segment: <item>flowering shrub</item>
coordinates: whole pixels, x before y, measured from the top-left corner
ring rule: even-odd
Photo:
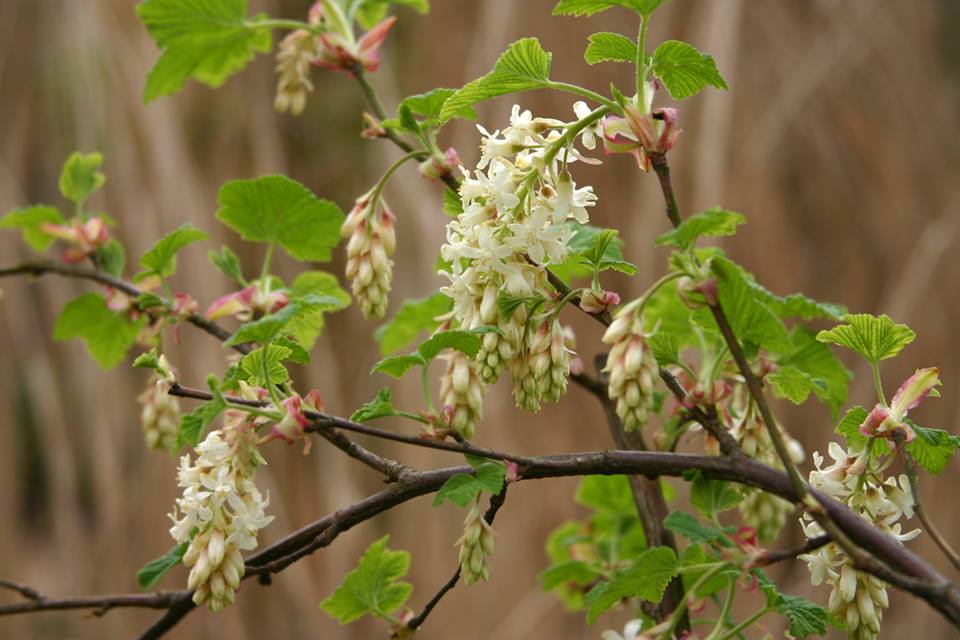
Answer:
[[[370,101],[359,136],[396,144],[405,154],[357,198],[348,214],[299,183],[279,175],[229,182],[220,189],[216,218],[245,240],[266,246],[258,277],[250,280],[232,249],[209,252],[210,262],[236,285],[200,314],[198,300],[170,288],[179,252],[209,237],[189,224],[171,231],[142,256],[133,276],[105,215],[90,215],[85,205],[104,182],[99,154],[74,153],[63,168],[59,187],[74,215],[43,204],[7,212],[0,227],[20,230],[29,247],[42,254],[58,242],[62,257],[1,269],[0,275],[57,273],[105,287],[69,301],[55,324],[55,340],[82,339],[100,367],[115,368],[136,348],[135,366],[152,371],[140,399],[146,447],[182,456],[176,481],[182,492],[171,512],[173,548],[140,570],[139,583],[148,592],[178,563],[191,569],[184,590],[122,597],[124,605],[167,609],[143,637],[160,637],[198,604],[215,613],[237,602],[245,577],[272,575],[334,541],[341,532],[406,500],[430,493],[466,511],[452,578],[417,615],[412,607],[408,554],[376,540],[321,608],[344,625],[369,614],[388,622],[390,637],[411,637],[455,584],[497,579],[493,522],[513,482],[572,475],[584,476],[574,499],[591,512],[584,520],[559,523],[547,541],[542,586],[593,623],[614,607],[634,613],[623,631],[597,630],[604,639],[738,638],[768,615],[783,615],[793,638],[820,636],[832,625],[858,640],[878,638],[891,587],[909,590],[960,628],[960,592],[905,545],[924,530],[959,569],[960,559],[926,514],[918,493],[920,469],[935,475],[947,467],[960,437],[914,424],[907,414],[938,391],[939,369],[919,368],[887,402],[879,364],[900,354],[916,335],[884,315],[855,314],[799,294],[776,296],[723,251],[702,241],[732,235],[747,218],[719,207],[684,216],[670,181],[668,154],[681,140],[682,111],[658,103],[728,86],[711,56],[671,39],[648,51],[647,28],[662,0],[559,0],[553,13],[583,17],[614,9],[637,23],[637,38],[606,32],[590,36],[586,63],[619,62],[635,67],[636,85],[626,92],[611,85],[610,96],[554,79],[550,56],[533,37],[514,42],[485,75],[458,89],[439,89],[406,98],[388,114],[369,81],[397,16],[387,15],[395,4],[426,12],[428,0],[319,0],[298,21],[247,15],[246,1],[144,0],[136,10],[162,52],[146,83],[147,101],[175,93],[191,79],[216,87],[283,36],[277,47],[275,109],[301,115],[327,70],[351,75]],[[272,522],[268,498],[255,483],[262,447],[299,443],[305,455],[316,436],[383,475],[391,486],[261,549],[258,533]],[[409,411],[395,406],[388,386],[346,419],[327,412],[320,389],[299,393],[287,365],[308,362],[325,317],[354,303],[366,319],[387,318],[375,334],[384,355],[370,373],[400,379],[416,369],[421,375],[424,404]],[[507,372],[518,411],[537,412],[545,402],[561,402],[571,381],[593,394],[605,409],[616,450],[529,458],[473,445],[483,422],[484,395]],[[589,212],[604,205],[599,193],[574,179],[583,164],[601,164],[601,158],[657,174],[670,224],[655,243],[673,249],[662,274],[639,273],[616,230],[591,226]],[[383,187],[410,161],[434,184],[449,219],[437,262],[440,288],[398,306],[390,298],[397,233],[404,233],[404,212],[388,208]],[[453,119],[476,119],[475,103],[534,89],[570,94],[555,119],[514,106],[507,121],[477,127],[478,163],[465,168],[457,151],[437,142]],[[839,419],[828,465],[818,449],[805,481],[806,454],[770,410],[768,394],[800,404],[816,398]],[[209,374],[204,390],[177,376],[163,348],[185,323],[206,332],[236,352],[236,358]],[[467,464],[419,472],[351,441],[351,432],[464,455]],[[852,350],[870,364],[877,398],[874,408],[845,407],[850,379],[830,345]],[[805,562],[826,606],[781,591],[762,568],[796,558]],[[605,326],[596,375],[587,372],[566,317],[582,312]],[[610,269],[647,288],[633,301],[603,286]],[[36,600],[36,608],[111,608],[121,599]],[[289,284],[270,271],[277,250],[308,266]],[[668,475],[690,484],[690,509],[668,510]],[[311,265],[330,261],[342,243],[350,294],[335,275]],[[415,437],[375,425],[384,416],[408,419],[421,430]],[[778,549],[780,532],[799,526],[808,542],[797,549]],[[446,363],[438,385],[431,384],[429,365],[438,358]],[[715,615],[691,618],[701,607],[716,607]]]

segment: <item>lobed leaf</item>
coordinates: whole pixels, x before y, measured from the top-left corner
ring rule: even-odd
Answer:
[[[53,333],[53,339],[60,341],[78,338],[83,340],[89,353],[102,369],[111,369],[121,362],[134,343],[141,329],[148,320],[144,317],[132,322],[125,314],[112,311],[107,307],[102,296],[92,293],[87,293],[76,298],[67,304],[56,321]]]
[[[219,253],[211,249],[208,251],[207,256],[210,262],[229,279],[242,286],[247,284],[242,272],[242,267],[239,257],[228,246],[222,246]]]
[[[86,154],[79,152],[74,152],[67,159],[62,169],[59,181],[59,187],[62,195],[79,206],[94,192],[100,188],[106,182],[106,177],[99,169],[103,161],[102,154],[95,152]]]
[[[410,563],[410,554],[405,551],[392,551],[386,547],[389,538],[388,534],[368,547],[355,568],[348,573],[332,595],[321,603],[321,608],[342,624],[347,624],[368,614],[384,617],[401,608],[412,594],[413,588],[409,583],[397,581],[407,573]]]
[[[24,240],[34,251],[41,252],[47,250],[57,239],[45,233],[40,227],[45,223],[58,224],[63,223],[63,215],[54,207],[46,205],[36,205],[30,207],[14,209],[0,219],[0,229],[20,229]]]
[[[634,597],[651,602],[659,602],[668,584],[677,573],[678,559],[673,549],[666,547],[654,547],[642,553],[628,569],[615,572],[609,581],[601,582],[588,592],[585,598],[588,612],[587,618],[590,625],[602,614],[623,598]]]
[[[901,350],[915,339],[916,333],[904,324],[897,324],[886,315],[876,316],[868,314],[847,314],[840,319],[847,324],[838,325],[832,329],[819,332],[815,338],[820,342],[834,344],[848,348],[858,353],[874,365],[881,360],[895,357]]]
[[[638,50],[636,42],[618,33],[600,32],[588,36],[589,43],[584,55],[585,61],[592,65],[606,61],[636,63]]]
[[[553,10],[553,15],[586,16],[590,16],[613,7],[621,7],[629,9],[643,16],[648,16],[666,0],[560,0]]]
[[[436,318],[449,312],[452,308],[453,300],[440,292],[426,298],[405,300],[393,318],[376,329],[374,336],[380,345],[380,351],[382,355],[389,355],[413,342],[422,332],[433,331],[442,323]]]
[[[176,254],[183,248],[192,243],[208,239],[208,234],[189,224],[185,224],[166,235],[155,243],[153,247],[140,259],[140,265],[145,271],[135,276],[134,281],[138,282],[150,276],[157,276],[161,278],[171,277],[176,271]]]
[[[719,207],[714,207],[705,211],[686,218],[679,226],[659,236],[656,240],[656,245],[667,245],[687,249],[694,245],[697,239],[703,236],[717,237],[734,235],[737,227],[746,222],[746,217],[740,213],[723,209]]]
[[[378,418],[391,416],[396,414],[396,410],[392,403],[391,391],[385,387],[380,389],[374,399],[364,404],[350,416],[350,420],[357,422],[366,422]]]
[[[668,40],[659,45],[653,55],[653,70],[675,100],[682,100],[696,94],[707,85],[726,90],[728,86],[719,72],[713,59],[710,55],[701,52],[689,44],[675,40]]]

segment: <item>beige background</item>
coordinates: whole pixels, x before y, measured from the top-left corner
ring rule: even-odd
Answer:
[[[960,11],[953,0],[882,1],[878,0],[675,0],[658,13],[650,38],[680,37],[714,54],[733,91],[708,91],[682,106],[683,136],[671,159],[684,213],[720,203],[748,214],[750,222],[726,248],[776,292],[800,291],[862,311],[885,312],[917,329],[920,338],[883,372],[891,390],[915,367],[937,365],[943,368],[943,396],[916,413],[919,423],[958,431],[958,270],[955,256],[960,210],[959,65]],[[306,113],[298,119],[272,112],[272,61],[264,55],[217,93],[198,86],[145,107],[139,96],[156,51],[126,0],[4,0],[0,13],[0,211],[32,202],[60,203],[55,184],[61,162],[73,149],[104,151],[108,184],[90,203],[119,219],[119,236],[135,259],[161,234],[188,220],[240,251],[250,272],[260,260],[257,248],[241,244],[214,220],[217,187],[229,179],[284,172],[347,208],[398,152],[386,144],[358,140],[360,94],[348,77],[320,72]],[[38,282],[4,280],[0,327],[0,576],[30,583],[49,595],[136,591],[136,568],[170,547],[165,514],[176,494],[174,460],[143,448],[134,400],[146,377],[123,366],[106,374],[96,369],[78,343],[51,343],[51,325],[63,303],[89,286],[51,277]],[[387,102],[437,86],[456,86],[486,71],[509,41],[535,34],[554,55],[554,76],[604,91],[611,80],[630,86],[626,66],[587,67],[581,60],[587,34],[604,29],[634,33],[635,21],[617,10],[589,20],[550,17],[550,0],[435,0],[431,17],[404,12],[387,46],[385,67],[374,79]],[[384,638],[383,624],[362,622],[342,629],[317,608],[368,543],[390,531],[393,545],[413,552],[414,606],[419,608],[453,570],[461,512],[420,499],[365,524],[276,578],[271,589],[245,582],[236,606],[218,616],[196,611],[170,636],[177,638]],[[541,542],[553,526],[584,513],[571,501],[574,480],[519,485],[498,518],[492,582],[451,592],[422,631],[422,638],[580,638],[600,635],[539,590],[534,576],[547,565]],[[297,449],[271,445],[259,483],[270,491],[276,522],[263,533],[263,543],[378,489],[378,477],[320,442],[305,460]],[[631,281],[610,280],[625,296],[636,295],[663,270],[664,251],[650,248],[666,224],[655,180],[637,172],[628,157],[610,157],[601,169],[578,169],[577,181],[594,184],[601,199],[593,220],[620,228],[640,273]],[[477,442],[525,454],[608,447],[600,408],[578,389],[534,418],[514,410],[503,382],[490,396]],[[347,415],[387,380],[365,374],[377,355],[370,324],[353,308],[331,318],[310,365],[294,372],[302,387],[318,386],[332,411]],[[404,297],[425,295],[440,282],[429,271],[444,231],[437,190],[406,168],[387,192],[399,221],[394,310]],[[131,638],[158,615],[148,611],[115,611],[95,620],[75,612],[0,619],[0,638]],[[900,638],[922,627],[928,638],[956,637],[932,611],[909,597],[894,594],[883,637]],[[204,261],[209,244],[184,251],[174,285],[207,304],[226,291],[227,282]],[[182,348],[170,352],[186,381],[200,385],[207,370],[223,370],[225,351],[206,336],[186,328]],[[949,539],[960,538],[954,494],[957,465],[923,484],[924,496]],[[832,423],[824,407],[781,408],[784,421],[809,448],[824,448]],[[456,462],[451,456],[372,441],[370,447],[422,467]],[[569,96],[538,93],[519,98],[539,114],[571,118]],[[308,1],[251,0],[252,9],[290,18],[304,15]],[[446,133],[468,164],[476,159],[477,133],[467,124]],[[802,565],[784,571],[783,586],[825,602],[826,590],[812,592]],[[585,358],[599,350],[599,329],[571,314]],[[0,264],[28,258],[14,233],[0,235]],[[481,123],[501,127],[512,100],[480,105]],[[417,386],[407,381],[392,385],[404,407],[417,408]],[[857,365],[851,401],[870,402],[871,386]],[[949,573],[927,538],[910,544]],[[177,569],[163,584],[178,589],[185,575]],[[290,278],[299,266],[282,258],[277,266]],[[781,638],[780,622],[770,618],[768,630]],[[780,543],[798,541],[792,526]],[[329,268],[341,273],[342,253]]]

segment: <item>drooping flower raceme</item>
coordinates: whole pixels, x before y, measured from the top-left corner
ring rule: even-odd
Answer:
[[[444,413],[449,416],[450,427],[468,440],[474,436],[477,424],[482,417],[484,384],[479,375],[477,361],[457,350],[450,350],[441,356],[447,360],[447,368],[440,381],[440,398]]]
[[[244,561],[240,552],[256,548],[258,531],[274,519],[263,512],[268,503],[254,484],[254,469],[263,462],[256,449],[256,434],[244,416],[233,415],[223,430],[211,431],[196,448],[197,459],[193,462],[188,455],[181,458],[177,484],[184,490],[170,517],[174,523],[170,530],[171,536],[179,543],[190,542],[182,561],[190,570],[187,587],[194,589],[193,601],[215,612],[232,603],[244,571]]]
[[[179,422],[180,407],[177,399],[168,393],[169,381],[159,376],[155,376],[149,381],[146,390],[137,398],[142,405],[141,414],[141,424],[147,446],[151,449],[166,451],[172,451],[176,441]]]
[[[901,542],[912,539],[921,533],[919,528],[902,534],[899,519],[913,517],[913,498],[907,476],[883,478],[883,470],[893,461],[890,455],[871,456],[871,446],[845,449],[833,441],[827,450],[834,463],[825,467],[823,458],[818,452],[814,454],[815,470],[810,472],[809,481],[812,486],[844,503],[856,513]],[[833,542],[814,552],[800,556],[807,562],[813,584],[828,583],[832,588],[828,603],[829,612],[845,624],[847,635],[851,640],[871,640],[878,637],[884,609],[889,606],[885,583],[874,577],[857,571],[851,559]],[[806,537],[811,538],[824,534],[822,528],[807,515],[801,522]]]
[[[493,530],[486,521],[478,498],[470,509],[464,522],[464,532],[457,543],[460,547],[459,558],[461,569],[465,584],[469,585],[481,580],[489,580],[490,570],[486,558],[494,552]]]
[[[654,385],[658,375],[658,366],[647,341],[647,336],[643,326],[643,316],[639,309],[629,305],[621,310],[605,332],[602,340],[611,347],[604,370],[609,376],[608,393],[610,398],[617,401],[616,411],[627,431],[643,427],[647,423],[648,412],[654,408]]]
[[[346,219],[341,229],[341,236],[348,239],[346,277],[351,281],[352,291],[365,317],[382,318],[386,311],[392,280],[392,257],[395,247],[396,239],[394,225],[395,218],[382,200],[374,202],[370,192],[360,197]]]
[[[460,167],[463,174],[460,195],[463,212],[447,225],[447,240],[440,253],[450,266],[440,272],[450,281],[441,291],[454,300],[453,316],[465,330],[491,325],[500,331],[485,334],[477,359],[479,375],[484,382],[493,383],[508,365],[514,382],[514,394],[521,407],[536,411],[543,399],[555,400],[563,393],[571,355],[557,338],[554,319],[558,309],[545,267],[562,262],[568,256],[572,229],[568,221],[588,222],[587,208],[595,204],[596,198],[591,187],[577,187],[568,170],[570,163],[585,160],[562,133],[571,123],[537,117],[514,106],[508,127],[501,131],[489,132],[482,128],[481,157],[473,174]],[[513,303],[501,304],[511,298]]]

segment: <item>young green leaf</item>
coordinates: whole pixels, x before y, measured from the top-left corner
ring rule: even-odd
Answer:
[[[859,431],[860,425],[866,420],[868,413],[865,409],[859,406],[855,406],[846,412],[842,419],[835,428],[835,433],[844,436],[846,439],[848,447],[860,447],[867,443],[869,439]],[[889,448],[886,439],[882,438],[874,438],[871,444],[873,455],[879,455],[888,452]]]
[[[512,44],[500,57],[490,73],[464,86],[446,100],[441,109],[438,122],[442,124],[457,116],[466,108],[479,102],[503,95],[544,87],[549,84],[549,74],[551,63],[551,54],[543,50],[538,40],[534,38],[524,38]]]
[[[106,243],[100,246],[97,250],[96,255],[102,270],[115,277],[121,277],[124,269],[126,256],[124,247],[114,238],[110,238]]]
[[[896,323],[886,315],[876,316],[868,314],[847,314],[842,317],[842,321],[848,324],[838,325],[832,329],[819,332],[816,337],[818,341],[842,346],[855,351],[874,364],[884,359],[895,357],[901,350],[915,339],[916,335],[908,326]]]
[[[626,265],[627,271],[636,272],[636,266],[624,261],[622,250],[623,242],[615,231],[577,223],[569,223],[572,233],[569,243],[570,253],[565,261],[559,264],[550,266],[550,270],[567,284],[574,278],[592,276],[594,269],[593,263],[584,256],[592,252],[599,236],[607,232],[614,232],[614,238],[607,244],[599,264],[601,270],[609,268],[618,268],[614,265]]]
[[[134,368],[145,368],[160,372],[161,370],[157,349],[154,346],[149,352],[143,353],[136,357],[132,365]]]
[[[653,55],[653,70],[675,100],[681,100],[693,96],[708,84],[718,89],[728,89],[727,84],[719,72],[712,57],[683,42],[669,39],[658,46]]]
[[[293,353],[292,349],[270,343],[267,348],[261,347],[243,356],[239,364],[238,379],[245,381],[256,387],[266,387],[270,384],[281,384],[286,382],[290,379],[288,371],[282,362],[289,358]],[[264,353],[266,353],[266,366],[268,371],[269,381],[264,378]]]
[[[134,281],[138,282],[148,277],[155,276],[162,278],[168,278],[176,272],[176,254],[186,246],[194,242],[205,240],[210,236],[189,224],[185,224],[166,235],[155,243],[153,247],[140,259],[140,266],[145,270],[134,277]]]
[[[804,401],[810,391],[827,404],[835,417],[840,408],[847,401],[849,382],[852,378],[852,373],[845,368],[828,346],[816,340],[815,334],[808,329],[798,325],[793,328],[790,334],[790,340],[794,350],[776,360],[780,370],[766,378],[774,385],[776,392],[798,404]]]
[[[907,446],[907,451],[921,467],[931,474],[938,474],[944,470],[955,452],[960,445],[960,438],[938,429],[923,428],[911,423],[910,424],[917,436]]]
[[[378,418],[392,416],[396,414],[396,410],[392,403],[391,391],[385,387],[380,389],[374,399],[364,404],[356,411],[351,415],[350,420],[356,422],[366,422]]]
[[[761,569],[755,569],[751,572],[757,581],[769,607],[773,607],[788,620],[790,637],[795,638],[805,638],[809,636],[822,636],[826,631],[826,623],[830,620],[827,611],[822,607],[801,597],[781,593],[777,585]]]
[[[402,112],[406,111],[423,117],[422,125],[430,129],[435,128],[440,117],[442,109],[447,100],[456,93],[457,89],[437,88],[426,93],[406,97],[398,106],[398,116],[402,123],[403,119]],[[452,117],[470,119],[476,119],[477,115],[472,106],[466,106]],[[417,123],[416,129],[420,129],[421,123]]]
[[[703,236],[717,237],[734,235],[737,227],[746,222],[746,218],[743,214],[723,209],[719,207],[714,207],[705,211],[689,217],[682,222],[679,227],[660,235],[656,240],[656,245],[667,245],[687,249],[693,245],[697,239]]]
[[[711,526],[705,525],[687,512],[673,511],[664,520],[664,527],[682,536],[692,543],[701,544],[717,544],[726,547],[732,544],[721,530]]]
[[[371,545],[362,556],[356,568],[349,572],[331,596],[321,603],[321,608],[342,624],[347,624],[367,614],[388,618],[391,613],[401,608],[409,598],[413,590],[412,584],[397,581],[407,573],[410,563],[410,553],[403,551],[393,551],[387,548],[388,534]]]
[[[307,271],[298,275],[290,286],[291,299],[302,299],[311,296],[318,296],[328,300],[326,304],[307,309],[293,317],[284,329],[305,349],[312,349],[325,325],[325,314],[346,308],[351,302],[351,295],[341,287],[336,277],[330,273],[319,271]]]
[[[247,17],[247,0],[223,0],[199,2],[195,0],[147,0],[136,7],[137,13],[162,52],[160,57],[148,75],[144,98],[147,103],[159,97],[178,92],[190,77],[215,88],[220,86],[229,76],[245,67],[258,52],[268,53],[273,43],[269,29],[257,27],[258,18],[252,19]]]
[[[231,249],[226,246],[222,246],[219,253],[211,249],[207,254],[209,261],[228,278],[233,281],[242,286],[247,284],[242,272],[242,268],[239,257]]]
[[[145,317],[133,322],[124,314],[111,311],[107,306],[102,296],[92,293],[87,293],[76,298],[66,305],[57,320],[54,327],[53,338],[59,341],[79,338],[83,340],[89,353],[102,369],[111,369],[123,360],[146,321]]]
[[[348,8],[355,7],[355,16],[361,27],[369,30],[385,18],[390,5],[400,5],[409,7],[422,14],[429,13],[429,0],[346,0]]]
[[[59,186],[62,196],[81,206],[85,200],[105,183],[106,177],[99,169],[103,161],[102,155],[96,152],[87,154],[75,152],[69,156],[62,169],[59,181]]]
[[[629,9],[643,16],[648,16],[666,0],[560,0],[553,10],[553,15],[586,16],[590,16],[613,7],[621,7]]]
[[[380,372],[395,378],[402,378],[413,366],[425,366],[428,364],[418,352],[406,355],[394,356],[383,358],[374,365],[370,373]]]
[[[16,209],[9,212],[0,220],[0,229],[20,229],[24,240],[29,247],[38,252],[43,252],[57,240],[40,229],[41,225],[48,223],[53,224],[60,224],[64,221],[61,213],[55,207],[44,205],[36,205],[31,207]]]
[[[618,33],[600,32],[589,35],[589,43],[584,55],[586,62],[592,65],[605,61],[635,63],[637,58],[637,45],[635,41]]]
[[[616,571],[609,581],[601,582],[588,592],[585,599],[588,611],[587,620],[591,624],[602,614],[623,598],[634,597],[651,602],[659,602],[667,586],[677,573],[678,559],[673,549],[666,547],[654,547],[642,553],[628,569]]]
[[[446,499],[462,508],[466,508],[469,504],[475,500],[481,491],[486,491],[492,495],[499,494],[503,487],[506,470],[505,466],[502,462],[486,461],[474,466],[474,475],[457,474],[449,478],[438,492],[433,502],[433,507],[440,506]]]
[[[808,398],[810,393],[817,388],[824,388],[825,384],[822,380],[813,378],[804,372],[793,366],[787,365],[782,365],[774,372],[768,375],[765,380],[771,383],[776,396],[787,399],[798,405],[803,404]]]
[[[443,212],[450,217],[457,217],[463,213],[462,201],[457,193],[450,189],[445,189],[443,195]]]
[[[741,502],[743,498],[741,492],[733,488],[729,483],[721,481],[708,479],[699,474],[692,483],[690,497],[691,503],[704,517],[709,519],[721,512],[731,509]]]
[[[539,574],[537,578],[544,591],[550,591],[567,584],[571,583],[582,586],[588,585],[594,582],[602,575],[599,570],[580,560],[569,560],[552,566]]]
[[[680,344],[677,336],[671,333],[660,331],[649,338],[648,343],[655,358],[658,364],[662,367],[681,364],[680,353]]]
[[[425,361],[429,363],[445,349],[454,349],[472,358],[476,355],[482,344],[483,334],[496,331],[496,329],[482,327],[477,329],[465,330],[449,330],[436,333],[418,347],[418,351]]]
[[[284,307],[278,311],[242,325],[234,335],[223,344],[226,346],[254,342],[265,344],[273,340],[282,331],[288,329],[290,324],[299,316],[311,313],[319,309],[336,309],[343,301],[337,297],[328,295],[322,296],[311,294],[303,297],[294,299]]]
[[[247,240],[279,244],[295,260],[330,261],[332,249],[339,243],[341,225],[346,217],[333,202],[318,198],[302,184],[280,174],[249,180],[228,181],[220,190],[218,200],[221,207],[215,216]]]
[[[206,430],[227,406],[219,382],[214,375],[210,375],[207,380],[212,395],[212,399],[199,405],[191,412],[181,416],[175,449],[179,450],[185,446],[196,447],[202,438]]]
[[[587,476],[580,483],[573,498],[577,503],[597,511],[612,514],[631,514],[636,515],[636,508],[633,498],[633,494],[626,476]]]
[[[150,591],[156,584],[168,571],[181,562],[184,555],[189,546],[189,542],[184,542],[172,548],[162,556],[150,561],[139,570],[137,574],[137,579],[140,586],[143,591]]]
[[[391,320],[377,328],[374,334],[375,339],[380,343],[380,351],[382,355],[389,355],[413,342],[422,332],[435,330],[441,323],[436,318],[449,312],[452,308],[453,303],[452,299],[441,293],[437,293],[432,296],[426,298],[406,300]]]

